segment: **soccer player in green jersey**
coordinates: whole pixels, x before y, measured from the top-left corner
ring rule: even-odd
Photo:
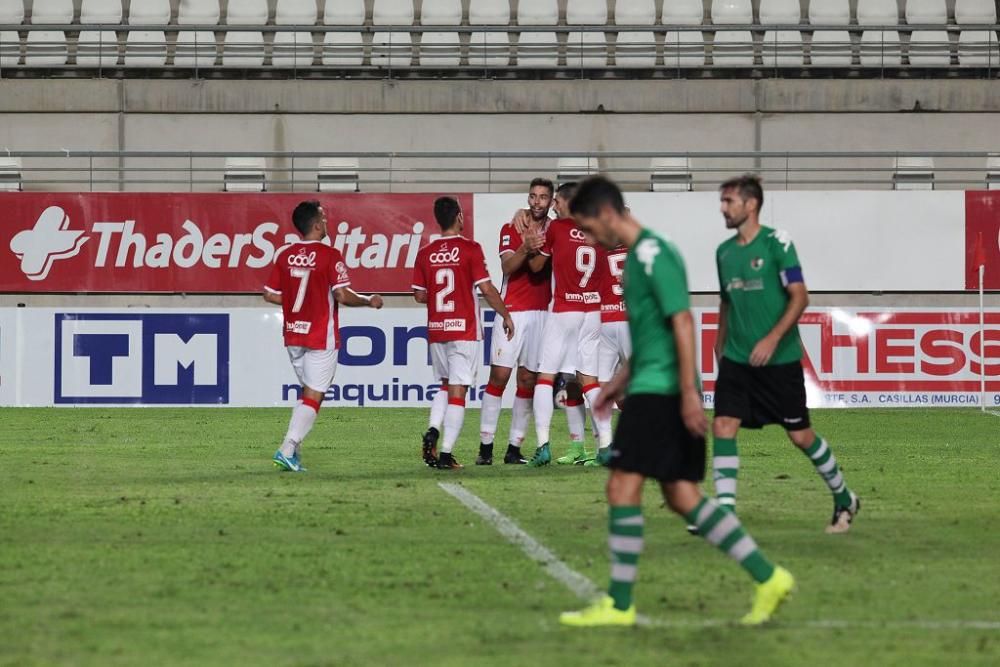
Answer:
[[[760,225],[759,216],[765,198],[759,177],[747,175],[727,181],[720,186],[721,211],[728,229],[736,230],[737,234],[719,246],[716,256],[721,292],[716,358],[720,361],[715,397],[713,468],[717,499],[721,504],[734,508],[739,461],[736,439],[739,428],[760,428],[768,424],[782,424],[790,438],[808,457],[833,494],[834,512],[827,533],[846,533],[860,508],[859,498],[848,489],[829,444],[811,429],[801,360],[803,353],[797,322],[810,301],[795,247],[787,233]]]
[[[612,553],[611,580],[608,594],[584,610],[561,614],[560,623],[572,626],[634,625],[636,613],[632,598],[638,560],[643,547],[644,520],[641,505],[642,486],[648,477],[656,480],[669,507],[697,527],[699,534],[741,565],[758,584],[752,610],[742,619],[745,624],[756,625],[767,622],[795,585],[790,572],[769,562],[733,514],[702,494],[700,485],[705,473],[705,437],[708,428],[696,366],[694,321],[690,309],[685,268],[676,246],[641,226],[626,210],[620,189],[607,178],[595,177],[584,182],[571,203],[571,211],[579,227],[595,241],[610,250],[623,243],[628,249],[623,280],[633,354],[598,396],[593,409],[609,414],[614,403],[628,393],[612,446],[607,494],[610,507],[609,545]]]

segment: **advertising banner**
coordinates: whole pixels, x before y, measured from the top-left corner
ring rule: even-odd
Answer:
[[[1000,192],[966,192],[966,289],[979,289],[979,259],[985,260],[984,288],[988,290],[1000,289]]]
[[[327,214],[329,241],[343,252],[356,289],[372,292],[408,292],[416,253],[438,230],[433,215],[434,194],[284,194],[40,193],[0,193],[0,292],[94,292],[251,293],[260,291],[274,256],[284,246],[299,239],[290,219],[294,207],[303,200],[318,198]],[[472,195],[459,196],[465,213],[466,235],[473,235]]]
[[[273,308],[205,309],[34,309],[0,309],[0,405],[96,405],[290,406],[300,397],[300,389],[283,346],[281,313]],[[1000,309],[987,310],[985,336],[979,335],[979,311],[968,309],[858,309],[818,308],[807,311],[801,325],[809,402],[812,407],[970,406],[979,404],[979,372],[985,362],[987,406],[1000,406]],[[418,307],[377,310],[345,310],[342,321],[342,346],[335,380],[326,397],[329,405],[363,407],[427,407],[438,389],[429,362],[424,311]],[[700,371],[705,381],[707,407],[712,407],[716,364],[712,351],[717,333],[717,312],[696,308]],[[488,350],[493,331],[493,312],[487,312],[477,385],[470,393],[470,407],[478,407],[488,375]],[[31,345],[17,345],[17,331],[30,339]],[[509,386],[505,404],[511,405],[513,386]]]

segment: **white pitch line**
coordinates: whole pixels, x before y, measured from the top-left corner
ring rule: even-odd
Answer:
[[[439,482],[438,486],[488,523],[512,544],[519,547],[528,558],[544,566],[545,572],[582,600],[589,601],[600,595],[602,590],[584,575],[572,569],[551,551],[522,529],[511,519],[459,484]],[[781,626],[818,629],[872,629],[887,628],[937,630],[1000,630],[1000,621],[950,620],[937,621],[923,620],[878,621],[813,620],[805,621],[780,622]],[[640,615],[637,621],[643,626],[673,629],[700,629],[735,625],[735,621],[718,619],[667,620],[650,618]]]

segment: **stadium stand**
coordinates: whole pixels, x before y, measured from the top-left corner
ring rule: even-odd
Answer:
[[[712,46],[712,61],[714,65],[724,67],[750,67],[754,65],[755,56],[752,33],[748,30],[716,30],[714,34]],[[731,24],[736,25],[753,25],[753,12],[750,0],[713,0],[711,8],[711,17],[713,25]]]
[[[360,67],[364,61],[364,43],[361,31],[343,32],[327,32],[323,39],[323,48],[322,65],[329,67]],[[364,0],[326,0],[324,11],[323,24],[329,26],[362,26],[366,18],[366,10]]]
[[[848,67],[852,65],[854,57],[851,36],[847,30],[813,31],[810,48],[810,62],[812,66],[827,67]],[[809,3],[809,21],[811,25],[841,25],[847,27],[850,23],[850,8],[847,0],[826,0],[820,3]]]
[[[110,30],[81,30],[77,41],[76,64],[85,67],[110,67],[117,64],[119,58],[117,37],[115,32]],[[80,13],[80,26],[121,24],[123,12],[120,0],[83,0]]]
[[[689,159],[685,157],[659,157],[651,159],[650,168],[650,190],[654,192],[678,192],[689,191],[693,189],[693,178]]]
[[[468,64],[474,67],[506,67],[510,61],[510,40],[507,33],[490,31],[477,31],[470,33],[468,47]],[[488,26],[509,25],[511,16],[509,2],[505,0],[471,0],[469,7],[469,24],[473,26],[480,25]]]
[[[266,192],[266,177],[267,167],[265,158],[249,157],[230,157],[225,160],[224,191],[229,192]]]
[[[769,30],[764,33],[762,40],[762,62],[765,67],[801,67],[803,63],[803,46],[802,33],[797,30]],[[797,0],[761,0],[759,8],[760,23],[766,25],[796,25],[800,23],[801,9]]]
[[[461,48],[459,32],[422,32],[419,55],[419,65],[437,67],[458,67],[461,62]],[[460,0],[424,0],[421,9],[421,26],[458,26],[462,24],[463,12]]]
[[[934,160],[930,157],[899,157],[894,160],[893,185],[895,190],[933,190],[935,177],[934,168]]]
[[[53,67],[65,65],[68,58],[66,34],[63,30],[33,30],[28,32],[25,47],[25,65],[31,67]],[[69,24],[73,21],[74,9],[71,0],[39,0],[33,4],[31,16],[31,25],[50,25]]]
[[[185,67],[203,68],[213,66],[217,61],[218,50],[215,34],[210,31],[197,31],[183,30],[177,33],[173,63],[177,67]],[[221,13],[218,0],[181,0],[178,11],[177,24],[182,25],[218,25]]]
[[[223,65],[227,67],[258,68],[263,66],[265,58],[265,39],[262,31],[241,31],[226,32],[223,49]],[[229,0],[227,7],[226,26],[263,26],[267,24],[269,10],[266,0]]]
[[[317,192],[356,192],[360,190],[359,175],[360,161],[356,158],[327,157],[319,159],[317,174]]]
[[[20,191],[22,188],[22,159],[15,157],[0,156],[0,191]]]
[[[860,48],[860,62],[863,67],[881,68],[886,67],[900,67],[902,63],[902,54],[899,31],[866,30],[862,33]],[[862,26],[881,26],[899,24],[899,10],[895,0],[858,0],[857,11],[857,23]]]

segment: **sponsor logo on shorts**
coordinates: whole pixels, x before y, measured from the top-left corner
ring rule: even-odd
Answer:
[[[286,332],[291,333],[304,335],[309,333],[312,323],[308,321],[296,321],[292,322],[286,322]]]

